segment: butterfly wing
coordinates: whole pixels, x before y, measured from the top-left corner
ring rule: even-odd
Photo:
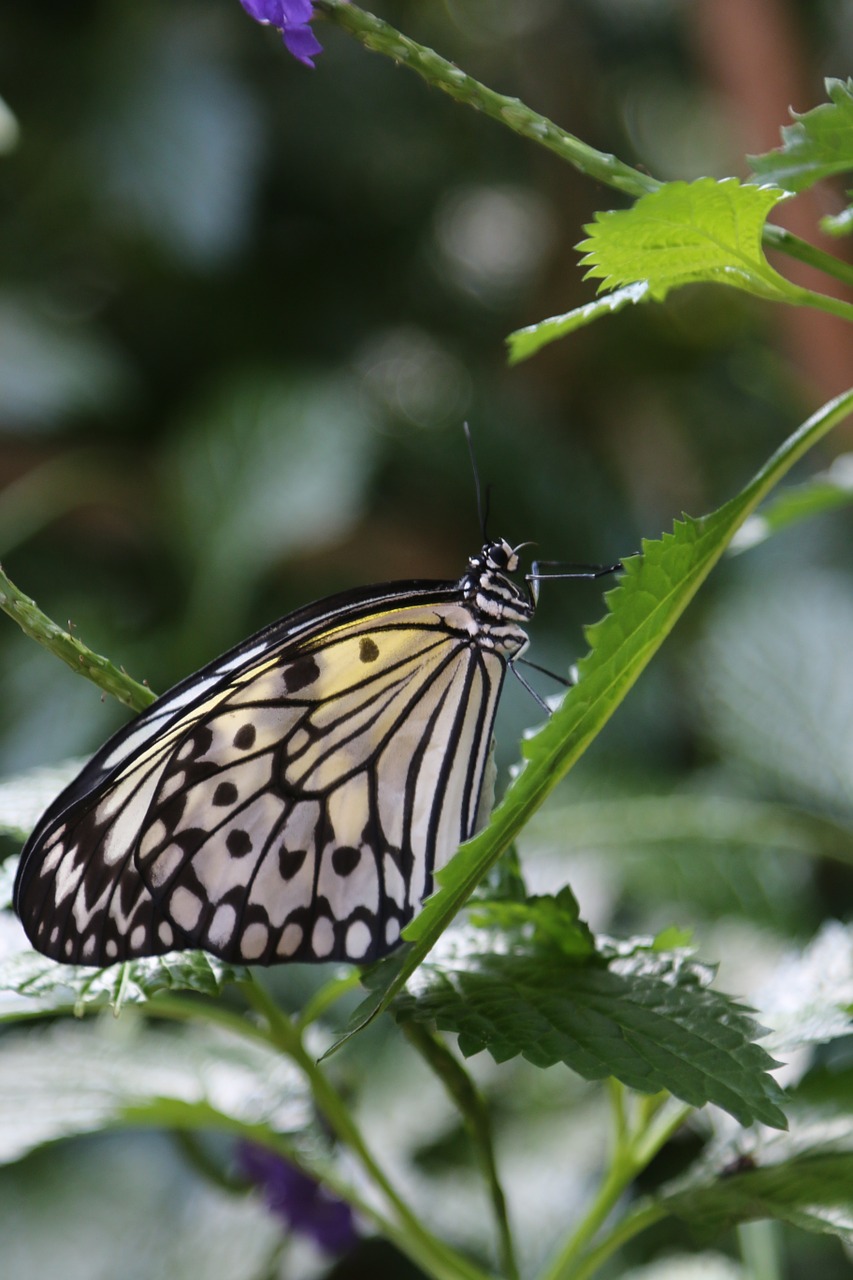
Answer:
[[[413,583],[347,595],[310,607],[270,627],[172,690],[109,742],[44,816],[25,847],[16,888],[16,907],[36,947],[60,960],[101,965],[180,947],[202,947],[232,962],[338,959],[368,961],[390,950],[432,886],[432,874],[473,831],[505,660],[477,642],[478,626],[453,585]]]

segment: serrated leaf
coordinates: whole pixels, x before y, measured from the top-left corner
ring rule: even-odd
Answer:
[[[404,934],[415,945],[371,970],[374,991],[355,1012],[347,1031],[330,1052],[384,1009],[436,943],[441,933],[551,790],[584,752],[654,655],[724,551],[735,531],[791,466],[853,408],[853,390],[835,398],[813,415],[783,444],[737,497],[700,520],[687,519],[659,542],[644,542],[643,555],[625,561],[625,576],[619,587],[605,595],[610,613],[587,632],[592,651],[578,664],[579,677],[545,727],[522,745],[523,766],[492,815],[488,826],[465,845],[436,877],[437,889]]]
[[[740,1223],[762,1219],[779,1219],[809,1231],[834,1234],[853,1241],[853,1153],[831,1154],[805,1156],[767,1168],[750,1168],[718,1179],[714,1184],[666,1197],[663,1202],[668,1211],[690,1223],[691,1227],[710,1237]]]
[[[136,1018],[116,1021],[108,1015],[94,1022],[78,1023],[63,1021],[48,1027],[20,1029],[5,1036],[0,1047],[0,1162],[12,1161],[40,1145],[64,1137],[130,1123],[143,1125],[175,1123],[178,1108],[183,1127],[232,1129],[236,1126],[263,1126],[281,1133],[300,1131],[310,1123],[312,1113],[305,1083],[296,1068],[286,1059],[261,1043],[235,1037],[213,1027],[153,1027]]]
[[[570,889],[565,888],[555,896],[538,896],[519,901],[474,900],[468,914],[475,927],[481,930],[491,930],[500,934],[503,946],[524,945],[553,947],[568,957],[587,959],[595,954],[595,942],[588,926],[579,919],[578,905]]]
[[[722,283],[774,300],[795,301],[799,291],[769,266],[761,245],[761,234],[769,212],[786,194],[775,188],[745,185],[732,178],[719,181],[703,177],[692,183],[674,182],[640,198],[630,210],[600,212],[586,229],[591,236],[576,247],[587,252],[580,265],[589,267],[585,277],[603,280],[601,288],[610,289],[646,281],[651,298],[663,300],[671,289],[695,282]]]
[[[506,339],[509,350],[509,364],[514,365],[534,355],[543,347],[604,315],[613,314],[630,305],[653,300],[648,281],[641,281],[621,288],[561,315],[553,316],[510,333]]]
[[[758,1120],[774,1127],[785,1127],[785,1116],[777,1104],[781,1094],[767,1072],[774,1064],[766,1052],[752,1042],[761,1030],[736,1001],[707,987],[708,970],[692,963],[683,953],[658,953],[645,949],[609,963],[577,963],[554,948],[514,949],[504,954],[489,952],[424,963],[391,1008],[398,1019],[435,1022],[440,1029],[458,1034],[460,1051],[467,1057],[486,1049],[498,1063],[520,1055],[541,1068],[562,1062],[588,1080],[613,1076],[632,1089],[652,1094],[664,1089],[695,1107],[714,1102],[746,1125]]]
[[[796,123],[781,128],[782,146],[770,152],[748,158],[756,177],[792,192],[802,191],[822,179],[853,169],[853,79],[843,80],[829,78],[825,83],[830,102],[821,104],[805,113],[790,112]]]

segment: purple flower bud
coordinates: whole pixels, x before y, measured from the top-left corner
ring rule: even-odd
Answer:
[[[293,1164],[262,1146],[243,1140],[237,1146],[238,1165],[244,1176],[261,1189],[268,1209],[285,1223],[288,1229],[308,1237],[322,1250],[333,1255],[340,1255],[352,1248],[359,1238],[350,1206],[331,1193],[315,1180],[302,1172]]]
[[[307,66],[313,67],[313,57],[323,49],[308,25],[314,16],[312,0],[239,0],[245,10],[256,22],[276,27],[281,31],[285,46],[292,55]]]

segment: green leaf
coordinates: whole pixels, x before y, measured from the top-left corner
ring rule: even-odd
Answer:
[[[531,897],[524,901],[497,901],[474,899],[469,910],[470,921],[480,930],[492,930],[502,935],[502,944],[512,946],[522,944],[540,947],[553,947],[568,957],[585,959],[595,955],[595,942],[587,925],[580,921],[578,905],[569,887],[554,896]]]
[[[838,1234],[847,1241],[853,1241],[853,1072],[848,1068],[837,1072],[823,1068],[814,1071],[788,1098],[789,1131],[771,1133],[759,1128],[746,1139],[742,1134],[714,1145],[691,1172],[677,1183],[665,1188],[659,1198],[668,1211],[689,1221],[692,1227],[708,1237],[739,1223],[762,1218],[779,1219],[810,1231]]]
[[[730,552],[736,554],[760,544],[776,534],[794,525],[853,503],[853,454],[838,455],[827,470],[814,476],[805,483],[787,487],[746,521],[731,543]]]
[[[777,1104],[781,1094],[766,1071],[775,1064],[765,1051],[751,1042],[761,1030],[736,1001],[707,987],[711,971],[692,962],[684,953],[661,953],[645,947],[612,958],[609,963],[578,963],[555,947],[531,946],[524,950],[518,945],[507,951],[451,955],[423,965],[391,1007],[398,1020],[435,1021],[440,1029],[458,1034],[460,1050],[466,1057],[486,1049],[498,1063],[520,1055],[539,1068],[561,1062],[589,1080],[613,1076],[634,1090],[650,1093],[666,1090],[696,1108],[712,1101],[747,1125],[758,1119],[773,1127],[785,1127],[785,1116]]]
[[[509,349],[509,364],[514,365],[534,355],[543,347],[604,315],[617,313],[626,306],[652,300],[652,295],[647,281],[641,281],[621,288],[561,315],[554,316],[510,333],[506,339]]]
[[[769,266],[761,245],[761,233],[769,211],[786,195],[778,189],[745,185],[732,178],[719,181],[703,177],[693,183],[673,182],[641,198],[629,210],[600,212],[586,229],[591,236],[576,247],[587,252],[580,265],[589,267],[585,278],[602,279],[605,290],[646,281],[651,298],[662,301],[671,289],[695,282],[723,283],[774,300],[795,301],[799,291]]]
[[[822,179],[853,169],[853,79],[843,80],[831,78],[825,82],[830,102],[822,104],[803,114],[791,112],[795,123],[781,128],[782,146],[762,155],[748,157],[754,173],[760,179],[795,193],[806,189]]]
[[[284,1057],[257,1041],[239,1038],[213,1027],[152,1027],[140,1019],[104,1017],[90,1023],[58,1022],[49,1027],[19,1029],[5,1036],[0,1047],[0,1161],[8,1162],[41,1145],[63,1137],[128,1124],[233,1129],[248,1127],[279,1133],[298,1132],[310,1125],[312,1113],[305,1083],[296,1068]]]
[[[464,846],[436,877],[437,890],[404,933],[415,945],[372,968],[370,980],[375,989],[354,1014],[347,1031],[333,1049],[387,1007],[436,942],[441,933],[548,794],[584,752],[648,664],[723,553],[730,538],[789,468],[853,408],[852,390],[831,401],[806,421],[777,451],[739,495],[712,514],[697,520],[687,519],[659,542],[644,542],[643,555],[625,561],[625,575],[619,587],[605,596],[610,612],[587,633],[592,651],[580,662],[578,679],[543,729],[523,743],[523,766],[492,815],[488,826]]]
[[[847,1240],[853,1240],[853,1152],[802,1156],[768,1168],[759,1167],[719,1178],[714,1184],[663,1198],[667,1210],[707,1236],[714,1236],[740,1223],[762,1219],[779,1219],[809,1231],[836,1234]]]

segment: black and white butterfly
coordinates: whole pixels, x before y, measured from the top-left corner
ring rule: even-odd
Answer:
[[[23,850],[15,888],[15,907],[33,944],[48,956],[70,963],[98,965],[185,948],[202,948],[230,962],[270,964],[287,961],[372,960],[390,951],[432,887],[434,873],[476,829],[498,698],[504,676],[528,645],[524,626],[536,611],[536,572],[519,585],[509,576],[518,570],[518,553],[503,539],[487,541],[457,582],[403,582],[350,591],[303,608],[261,631],[173,688],[109,741],[43,815]]]

